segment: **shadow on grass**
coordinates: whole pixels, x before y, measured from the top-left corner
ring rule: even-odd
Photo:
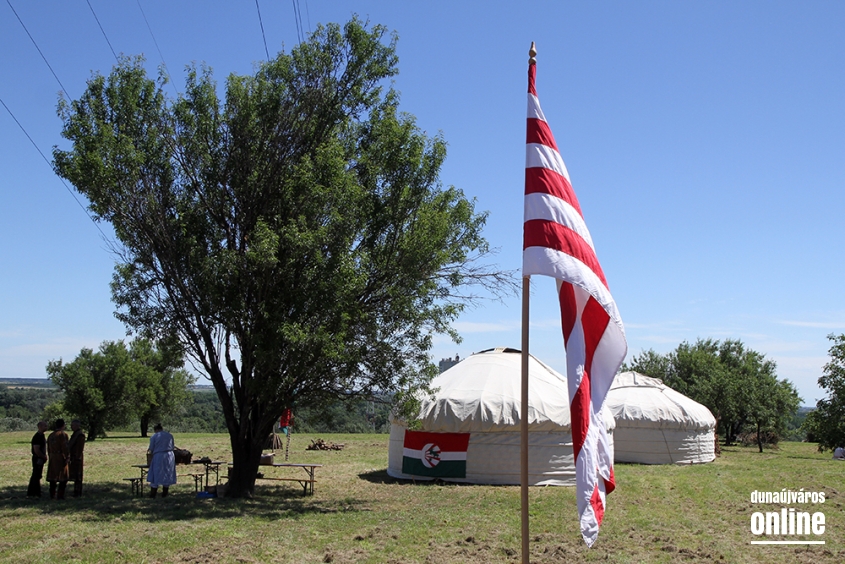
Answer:
[[[318,499],[313,496],[303,497],[300,490],[283,486],[256,486],[254,498],[249,499],[197,498],[193,487],[187,484],[178,484],[170,488],[170,496],[154,498],[132,496],[128,485],[118,482],[85,483],[84,495],[80,498],[72,498],[73,484],[69,482],[66,500],[50,500],[47,483],[43,485],[42,499],[26,498],[25,486],[0,488],[0,512],[36,510],[46,516],[75,514],[82,520],[97,522],[116,521],[170,521],[174,522],[198,519],[223,519],[246,516],[266,520],[295,519],[311,514],[335,513],[343,510],[343,505],[339,501]],[[344,503],[359,502],[346,499]]]
[[[457,487],[470,486],[476,486],[477,484],[462,482],[452,482],[438,478],[430,479],[429,480],[423,479],[416,480],[412,479],[396,478],[390,476],[386,470],[369,471],[358,475],[360,479],[376,484],[387,485],[392,484],[405,485],[414,484],[418,486],[453,486]],[[495,484],[483,484],[485,485],[496,486]],[[502,487],[510,487],[507,485],[502,485]]]

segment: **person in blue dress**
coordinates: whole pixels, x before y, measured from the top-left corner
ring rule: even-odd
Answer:
[[[163,429],[161,423],[157,423],[154,427],[154,433],[150,440],[149,450],[151,457],[147,479],[151,487],[150,497],[155,499],[159,487],[162,487],[162,498],[168,495],[169,486],[176,483],[176,475],[174,449],[174,440],[172,435]]]

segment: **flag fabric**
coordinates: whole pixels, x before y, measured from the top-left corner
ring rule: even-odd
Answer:
[[[557,283],[566,356],[574,455],[576,462],[576,491],[581,534],[589,547],[595,542],[606,509],[606,495],[615,488],[612,459],[601,409],[610,386],[627,353],[627,345],[623,324],[599,262],[566,168],[539,103],[535,86],[536,65],[532,63],[529,68],[524,224],[523,276],[546,275],[555,278]]]
[[[466,458],[470,433],[437,433],[405,430],[402,472],[411,475],[444,478],[466,478]]]

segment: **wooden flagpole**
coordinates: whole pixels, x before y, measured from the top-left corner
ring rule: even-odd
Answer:
[[[529,387],[528,375],[529,353],[529,303],[530,277],[523,277],[522,292],[522,311],[521,376],[521,399],[520,422],[521,446],[520,452],[521,458],[520,464],[521,470],[521,526],[522,548],[522,564],[529,564],[529,525],[528,494],[528,423]]]
[[[521,445],[520,453],[521,485],[521,520],[522,560],[523,564],[529,564],[530,556],[529,546],[528,473],[528,425],[529,385],[528,377],[529,355],[529,305],[530,277],[524,276],[522,287],[522,302],[521,385],[520,439]],[[529,65],[536,64],[536,44],[532,42],[529,52]]]

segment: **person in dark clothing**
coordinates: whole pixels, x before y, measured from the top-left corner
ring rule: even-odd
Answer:
[[[54,431],[47,437],[47,448],[48,458],[47,479],[50,484],[50,498],[61,500],[65,499],[65,489],[69,478],[68,471],[69,450],[68,447],[69,438],[65,431],[65,423],[63,419],[58,419],[54,426]]]
[[[31,443],[32,465],[32,473],[27,492],[27,497],[41,497],[41,482],[43,475],[44,466],[47,461],[46,440],[44,433],[48,429],[48,424],[43,421],[39,421],[37,425],[37,431],[32,438]]]
[[[69,481],[74,481],[74,486],[73,497],[80,497],[82,493],[83,481],[83,455],[85,443],[85,436],[81,427],[81,423],[78,419],[74,419],[71,423],[72,434],[69,440],[68,447],[70,456],[69,461]]]

